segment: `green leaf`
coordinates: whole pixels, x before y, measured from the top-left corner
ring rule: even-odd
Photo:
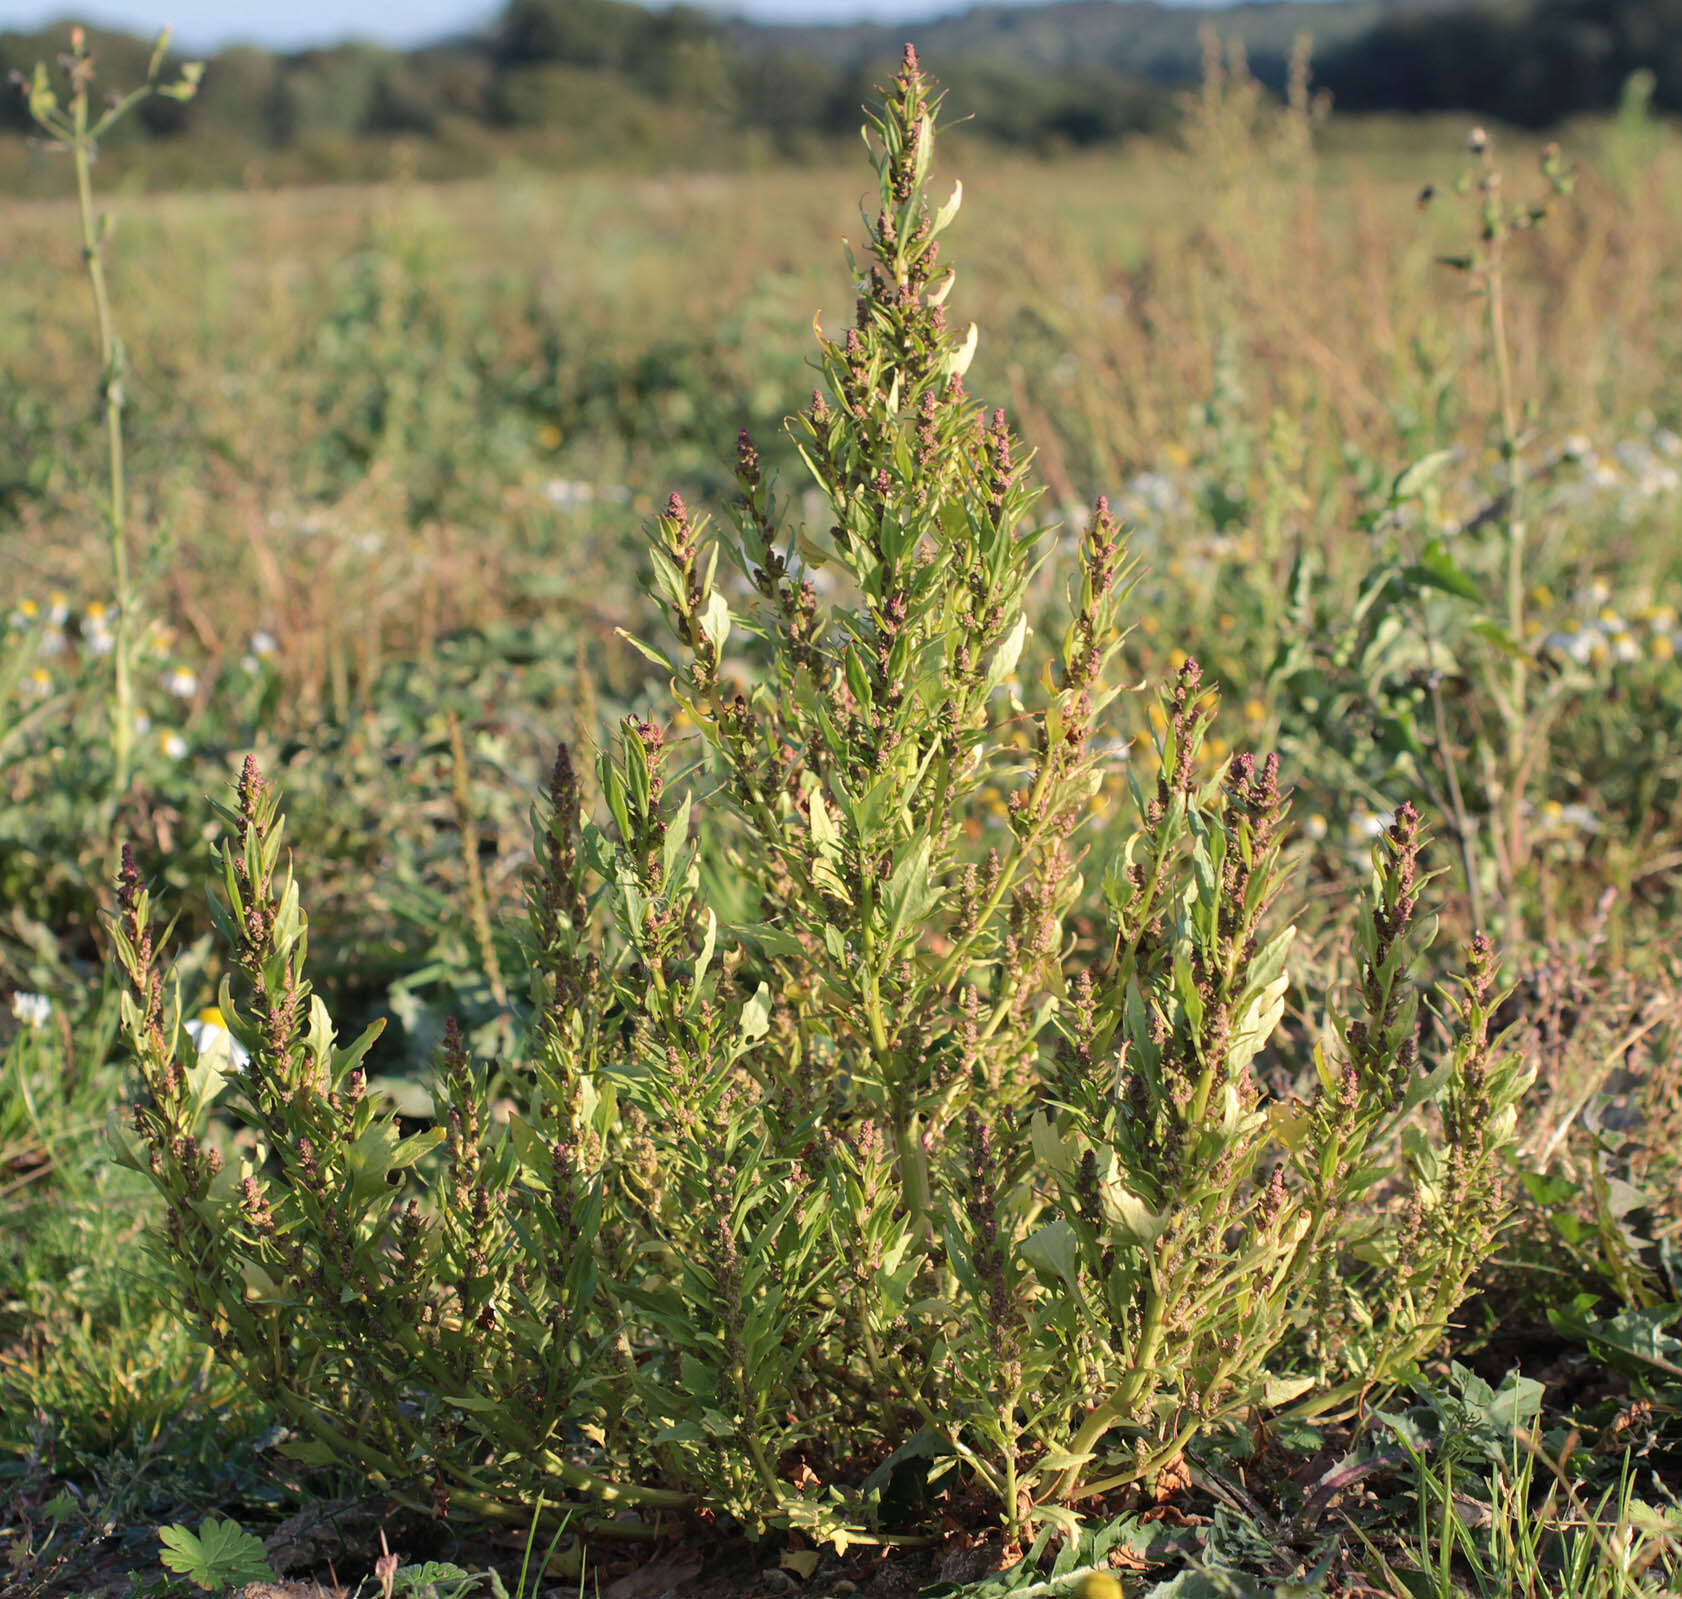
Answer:
[[[1026,612],[1019,614],[1016,623],[998,646],[987,668],[982,689],[983,698],[989,694],[1015,671],[1020,660],[1029,629]]]
[[[1230,1034],[1226,1057],[1228,1071],[1234,1073],[1247,1069],[1254,1057],[1268,1041],[1278,1026],[1284,1012],[1286,995],[1290,980],[1287,973],[1282,972],[1254,996]]]
[[[963,188],[961,181],[955,181],[951,196],[938,210],[932,224],[930,237],[937,236],[947,228],[958,212],[962,202]]]
[[[885,938],[886,945],[891,948],[908,926],[916,928],[929,916],[942,898],[942,890],[930,881],[931,839],[924,832],[892,873],[880,903],[888,922]]]
[[[1590,1313],[1593,1297],[1582,1294],[1566,1310],[1550,1309],[1547,1316],[1556,1332],[1584,1342],[1618,1371],[1650,1378],[1656,1370],[1674,1378],[1682,1378],[1682,1341],[1664,1330],[1682,1314],[1682,1305],[1672,1304],[1627,1310],[1605,1319]]]
[[[727,602],[721,592],[715,589],[708,598],[706,605],[699,618],[699,624],[703,633],[721,656],[731,629],[731,613]]]
[[[338,1452],[321,1440],[313,1438],[295,1438],[278,1445],[277,1452],[287,1458],[308,1466],[327,1467],[341,1464],[341,1458]]]
[[[667,656],[653,646],[645,642],[621,627],[616,627],[615,631],[617,635],[646,658],[668,672],[675,673],[677,669]]]
[[[159,1528],[162,1564],[208,1592],[218,1592],[255,1582],[274,1582],[275,1575],[269,1566],[262,1541],[240,1527],[236,1521],[211,1518],[203,1522],[196,1536],[182,1525],[173,1524]]]
[[[1317,1379],[1311,1376],[1269,1376],[1263,1384],[1263,1404],[1270,1408],[1284,1405],[1314,1388]]]
[[[1459,566],[1440,539],[1434,539],[1428,542],[1418,562],[1404,570],[1403,579],[1414,588],[1433,588],[1475,603],[1481,603],[1482,594],[1474,579]]]
[[[742,1035],[747,1041],[756,1041],[768,1032],[771,1007],[770,989],[766,983],[761,982],[755,992],[742,1007],[740,1023]]]
[[[1481,619],[1472,624],[1471,631],[1489,643],[1510,659],[1529,663],[1533,657],[1518,643],[1508,629],[1492,619]]]
[[[1396,476],[1391,488],[1390,503],[1396,505],[1418,497],[1439,478],[1443,470],[1460,453],[1454,449],[1442,449],[1430,453],[1411,464]]]
[[[1030,1266],[1043,1275],[1054,1275],[1062,1278],[1072,1292],[1077,1290],[1078,1240],[1074,1230],[1068,1221],[1060,1219],[1039,1229],[1024,1239],[1018,1247],[1022,1257]]]

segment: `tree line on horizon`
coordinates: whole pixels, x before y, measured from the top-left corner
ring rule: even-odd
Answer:
[[[289,53],[234,46],[210,58],[198,96],[188,104],[154,98],[143,107],[116,156],[181,183],[236,178],[251,160],[279,162],[279,176],[357,177],[359,144],[405,139],[431,175],[486,171],[505,150],[568,166],[603,161],[658,164],[694,156],[802,159],[857,131],[858,107],[890,70],[899,35],[886,28],[781,28],[721,20],[685,4],[654,12],[628,0],[511,0],[488,30],[405,51],[359,42]],[[1316,25],[1315,83],[1344,111],[1464,111],[1531,127],[1613,107],[1633,71],[1651,72],[1656,109],[1682,109],[1682,0],[1343,0],[1338,6],[1284,3],[1170,10],[1134,0],[1057,0],[1047,7],[994,7],[919,26],[919,46],[949,88],[949,108],[989,140],[1046,151],[1167,131],[1177,115],[1177,92],[1199,73],[1198,27],[1210,21],[1250,46],[1252,66],[1263,82],[1282,83],[1288,36],[1309,12]],[[34,32],[0,32],[0,71],[23,76],[64,49],[66,24]],[[152,40],[91,29],[102,77],[113,84],[133,81],[151,53]],[[0,127],[23,135],[29,119],[20,93],[0,106]],[[0,180],[26,178],[29,164],[14,153]]]

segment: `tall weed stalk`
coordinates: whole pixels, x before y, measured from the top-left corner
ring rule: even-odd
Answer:
[[[158,37],[143,83],[124,93],[111,95],[101,110],[92,101],[96,64],[83,27],[71,29],[69,53],[59,60],[67,80],[68,95],[62,100],[44,63],[38,63],[26,87],[30,119],[71,159],[75,180],[82,259],[93,300],[100,346],[100,398],[106,445],[105,516],[116,610],[112,648],[113,682],[111,709],[114,800],[121,800],[129,785],[136,726],[135,706],[131,674],[138,598],[132,575],[123,421],[127,375],[125,346],[118,332],[105,272],[105,250],[111,233],[111,216],[97,211],[92,174],[101,141],[135,108],[155,93],[183,102],[194,97],[203,69],[201,63],[187,62],[172,82],[161,81],[170,39],[167,29]]]

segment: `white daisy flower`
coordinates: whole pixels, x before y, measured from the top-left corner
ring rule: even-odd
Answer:
[[[1600,638],[1597,630],[1580,627],[1573,623],[1566,628],[1548,634],[1543,641],[1545,649],[1551,653],[1567,658],[1580,665],[1587,665]]]
[[[1369,840],[1378,838],[1393,824],[1394,816],[1392,810],[1378,813],[1363,810],[1355,812],[1350,821],[1350,832],[1356,838]]]
[[[1557,801],[1547,801],[1540,808],[1540,815],[1545,824],[1556,829],[1571,829],[1588,833],[1598,832],[1600,828],[1599,818],[1589,806],[1581,804],[1567,805]]]
[[[18,991],[11,998],[11,1013],[20,1023],[34,1030],[43,1027],[52,1013],[52,1003],[47,996],[37,993]]]
[[[242,1073],[250,1062],[249,1054],[228,1030],[222,1013],[218,1007],[210,1006],[200,1011],[196,1017],[186,1022],[184,1026],[201,1058],[224,1057],[228,1071]]]

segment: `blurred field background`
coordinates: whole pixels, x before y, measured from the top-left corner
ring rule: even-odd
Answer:
[[[110,589],[94,335],[65,170],[20,137],[0,142],[8,198],[0,353],[0,598],[12,672],[0,710],[0,994],[44,997],[51,1013],[1,1012],[0,1197],[9,1221],[0,1266],[0,1452],[16,1487],[77,1477],[116,1524],[194,1505],[283,1501],[219,1431],[238,1402],[135,1280],[114,1205],[141,1190],[95,1157],[121,1074],[99,959],[115,837],[129,837],[180,917],[195,1003],[209,1004],[216,976],[199,885],[220,797],[251,747],[285,792],[325,990],[344,1024],[389,1017],[375,1062],[389,1092],[410,1095],[450,1014],[485,1054],[512,1046],[518,953],[505,934],[529,859],[528,804],[560,736],[591,745],[659,687],[616,630],[647,632],[640,529],[671,489],[715,511],[729,492],[736,432],[747,427],[799,513],[802,467],[778,428],[810,391],[811,311],[832,331],[851,321],[853,293],[839,249],[861,185],[832,128],[732,127],[718,170],[702,171],[693,136],[721,111],[668,105],[642,84],[643,124],[497,131],[472,118],[391,136],[349,128],[279,141],[131,139],[97,173],[116,218],[108,269],[125,346],[132,537],[143,604],[140,759],[130,792],[103,801]],[[1509,194],[1544,194],[1537,166],[1553,140],[1577,169],[1574,190],[1508,249],[1505,312],[1530,490],[1522,637],[1501,635],[1499,402],[1484,298],[1442,259],[1475,247],[1476,204],[1454,193],[1474,113],[1347,115],[1302,78],[1283,96],[1217,48],[1193,85],[1149,90],[1149,113],[1101,138],[1003,137],[982,115],[943,147],[946,174],[965,181],[953,313],[982,329],[969,386],[1005,408],[1036,448],[1043,517],[1075,527],[1101,494],[1126,518],[1143,571],[1126,658],[1141,684],[1194,655],[1223,688],[1218,748],[1280,748],[1296,796],[1298,921],[1321,950],[1334,948],[1380,818],[1409,798],[1434,812],[1451,927],[1494,922],[1527,999],[1524,1039],[1546,1068],[1525,1143],[1537,1180],[1511,1283],[1535,1305],[1562,1300],[1558,1273],[1640,1306],[1675,1296],[1678,879],[1682,772],[1682,141],[1637,78],[1618,109],[1536,129],[1490,123]],[[1521,651],[1537,685],[1520,831],[1457,851],[1443,752],[1453,755],[1474,820],[1504,802],[1479,782],[1499,731],[1479,688],[1481,652]],[[1147,694],[1114,712],[1115,783],[1150,753]],[[844,97],[869,69],[836,67],[827,93]],[[1428,484],[1398,496],[1398,475],[1431,458]],[[1437,548],[1456,577],[1424,582]]]

